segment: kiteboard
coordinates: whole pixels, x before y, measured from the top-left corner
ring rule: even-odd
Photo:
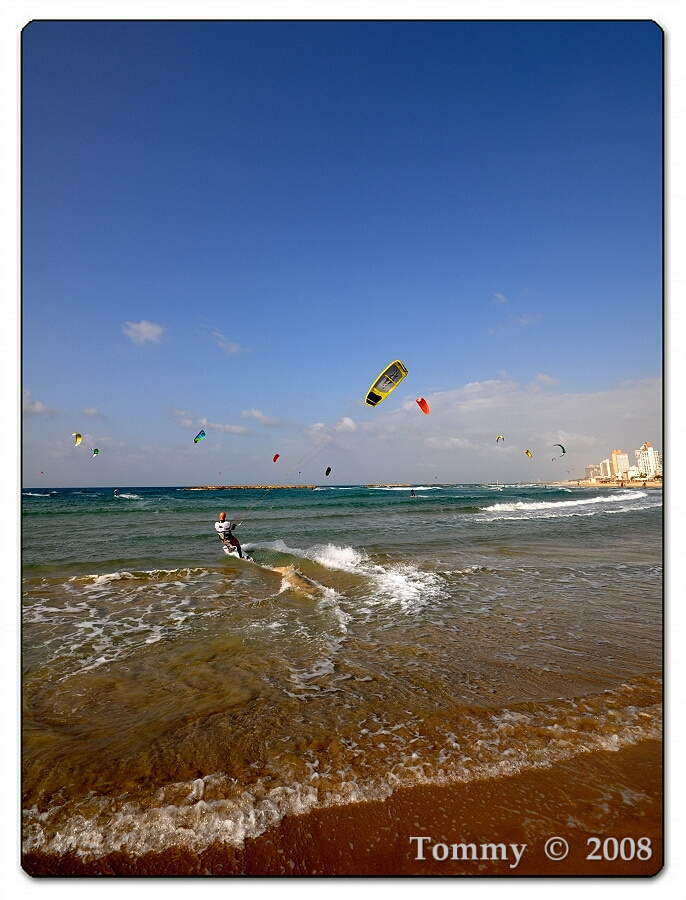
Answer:
[[[224,552],[228,556],[232,556],[238,559],[243,559],[249,561],[254,561],[251,557],[244,553],[243,557],[240,557],[237,549],[235,546],[225,543],[222,544]]]

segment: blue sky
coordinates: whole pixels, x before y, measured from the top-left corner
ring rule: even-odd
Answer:
[[[556,22],[36,22],[25,28],[22,44],[22,322],[23,482],[29,486],[324,483],[324,469],[331,464],[330,483],[530,480],[577,476],[619,447],[631,453],[647,440],[662,449],[662,31],[649,21]],[[376,410],[364,406],[365,393],[377,373],[396,357],[410,370],[403,384]],[[558,440],[569,450],[563,462],[551,462]],[[427,398],[432,412],[424,417],[414,401]],[[72,431],[85,435],[81,447],[73,447]],[[196,446],[192,439],[201,427],[208,436]]]

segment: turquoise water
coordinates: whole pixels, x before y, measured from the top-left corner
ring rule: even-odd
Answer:
[[[219,840],[238,846],[293,812],[387,796],[398,786],[497,778],[597,749],[616,749],[661,734],[662,563],[662,490],[420,484],[410,488],[328,487],[314,490],[198,491],[170,488],[71,489],[23,491],[23,773],[25,849],[97,857],[121,848],[134,855],[177,845],[199,851]],[[236,533],[254,562],[226,557],[212,527],[221,509],[241,524]]]

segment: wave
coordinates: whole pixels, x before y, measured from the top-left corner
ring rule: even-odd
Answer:
[[[42,635],[45,665],[51,668],[53,681],[59,681],[113,662],[139,649],[142,645],[154,643],[189,627],[193,620],[216,614],[210,600],[215,595],[213,573],[201,566],[175,569],[154,569],[143,571],[120,571],[72,576],[66,579],[42,579],[26,596],[22,617],[24,626],[38,629],[35,634]],[[198,598],[210,603],[199,609]]]
[[[645,507],[661,506],[661,498],[656,498],[644,491],[636,491],[629,494],[624,492],[593,497],[585,497],[580,499],[548,500],[523,500],[496,503],[482,508],[483,512],[493,515],[515,517],[533,517],[583,515],[592,515],[598,512],[633,511]],[[641,502],[647,499],[648,503]]]
[[[155,569],[135,571],[120,570],[108,573],[88,574],[73,576],[67,580],[75,583],[84,584],[86,588],[91,587],[104,587],[112,582],[129,580],[140,581],[151,581],[174,580],[207,574],[207,570],[201,567],[183,567],[178,569]]]
[[[312,547],[304,553],[308,558],[327,568],[359,575],[372,582],[366,601],[367,606],[398,604],[406,611],[413,610],[440,599],[445,593],[444,587],[445,583],[439,574],[434,571],[426,571],[411,563],[401,562],[383,565],[373,561],[366,552],[357,550],[349,546],[339,546],[331,543]]]
[[[391,722],[375,715],[353,734],[333,736],[325,747],[321,743],[296,756],[287,748],[272,761],[270,774],[240,781],[220,771],[187,781],[171,782],[118,795],[67,799],[43,813],[35,806],[25,810],[24,852],[73,853],[85,860],[123,851],[135,857],[179,847],[197,853],[218,842],[237,847],[269,830],[286,816],[307,813],[311,810],[387,798],[398,788],[423,784],[443,785],[488,780],[554,765],[593,751],[617,751],[645,740],[662,738],[662,722],[660,698],[661,682],[657,676],[645,676],[595,695],[488,710],[474,708],[461,711],[459,732],[452,731],[449,721],[438,722],[428,729],[417,717]],[[302,684],[319,676],[315,669],[298,677]]]
[[[412,490],[416,491],[419,490],[423,491],[432,490],[440,490],[445,486],[439,485],[416,485],[410,484],[396,485],[392,485],[367,485],[365,486],[367,490],[386,492],[396,492],[407,493]]]
[[[254,546],[306,560],[328,570],[360,577],[369,586],[364,592],[364,604],[368,607],[379,605],[398,604],[402,610],[409,612],[441,599],[445,594],[445,579],[435,571],[422,569],[413,563],[403,562],[388,564],[377,563],[366,552],[347,545],[342,546],[331,543],[314,545],[304,550],[290,547],[280,540]],[[268,563],[265,568],[275,568]],[[303,575],[299,570],[295,570],[297,575]]]

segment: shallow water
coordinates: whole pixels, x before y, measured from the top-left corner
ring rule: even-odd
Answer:
[[[662,491],[525,486],[429,485],[410,489],[351,487],[299,490],[205,492],[143,488],[90,490],[24,491],[23,607],[24,849],[96,857],[121,848],[134,855],[177,845],[199,851],[220,840],[238,846],[294,811],[387,796],[399,785],[493,779],[600,749],[618,749],[661,734]],[[236,532],[254,563],[224,556],[212,526],[220,509],[242,523]]]

